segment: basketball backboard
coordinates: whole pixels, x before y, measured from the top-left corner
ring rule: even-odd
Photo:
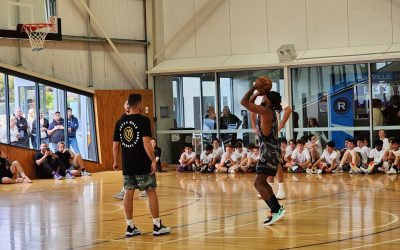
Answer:
[[[27,39],[28,37],[26,33],[19,30],[17,30],[17,24],[48,23],[50,16],[54,15],[54,0],[0,0],[0,8],[1,12],[0,19],[0,37],[7,38],[18,38]],[[61,20],[58,18],[55,31],[48,34],[45,40],[62,40],[61,25]]]

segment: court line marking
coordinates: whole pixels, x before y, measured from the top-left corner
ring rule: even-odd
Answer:
[[[201,237],[206,235],[215,233],[228,230],[245,226],[258,223],[253,221],[253,222],[242,224],[234,226],[221,229],[208,232],[191,236],[185,237],[178,239],[173,240],[160,243],[162,245],[184,240],[188,239],[193,238]],[[317,207],[303,210],[288,214],[286,215],[291,215],[305,212],[309,211],[326,207],[333,206],[341,203],[339,202],[335,203],[333,203],[328,205],[322,206]]]
[[[397,241],[400,241],[400,239],[395,239],[393,240],[385,241],[377,243],[364,245],[362,246],[355,247],[342,249],[342,250],[346,250],[357,249],[369,247],[374,246],[381,245]]]
[[[357,232],[371,230],[379,228],[386,227],[399,221],[399,217],[395,214],[380,210],[368,209],[363,209],[382,213],[387,214],[394,218],[395,219],[385,224],[373,227],[357,229],[353,230],[341,231],[329,233],[314,234],[296,235],[275,236],[272,237],[276,238],[290,238],[303,237],[316,236],[320,236],[342,234],[352,233]],[[208,237],[211,238],[243,238],[243,239],[247,238],[256,239],[265,238],[264,236],[256,237],[236,237],[238,236],[232,237],[225,237],[221,236],[219,237],[215,236],[217,237]],[[335,207],[338,208],[351,208],[349,207]],[[291,213],[293,214],[289,214],[287,215],[292,215],[296,213]],[[360,207],[357,208],[361,209]]]

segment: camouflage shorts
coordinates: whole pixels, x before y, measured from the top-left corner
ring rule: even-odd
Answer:
[[[156,188],[157,186],[156,178],[154,174],[148,174],[146,175],[131,175],[133,176],[128,175],[124,175],[124,188],[128,190],[138,189],[141,191]]]

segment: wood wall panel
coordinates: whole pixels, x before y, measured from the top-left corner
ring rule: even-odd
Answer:
[[[90,172],[98,172],[108,170],[112,170],[113,161],[112,152],[112,143],[115,124],[124,112],[123,105],[129,94],[137,93],[142,95],[143,102],[143,106],[148,108],[148,113],[143,114],[150,118],[152,129],[152,133],[154,136],[155,129],[153,116],[154,112],[153,105],[153,94],[152,90],[97,90],[94,95],[96,122],[97,139],[99,156],[99,163],[89,161],[85,161],[86,167]],[[16,160],[20,162],[25,172],[30,178],[36,179],[34,159],[35,150],[27,149],[4,144],[0,144],[0,149],[4,151],[10,160]]]
[[[144,107],[148,107],[148,113],[143,115],[149,116],[152,127],[152,134],[154,134],[154,121],[153,116],[154,112],[153,105],[153,92],[150,90],[95,90],[95,106],[97,109],[97,132],[101,164],[91,171],[93,172],[105,170],[112,170],[113,161],[112,156],[112,142],[115,123],[121,116],[124,112],[123,105],[129,94],[137,93],[142,95],[143,105]]]

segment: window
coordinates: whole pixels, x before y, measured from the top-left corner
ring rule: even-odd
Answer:
[[[298,124],[293,125],[295,134],[299,137],[310,134],[316,134],[323,146],[330,140],[335,141],[337,147],[343,147],[345,138],[350,137],[370,137],[369,132],[369,122],[370,116],[368,78],[368,69],[367,64],[353,64],[347,65],[321,66],[302,68],[295,68],[291,70],[292,76],[292,93],[294,109],[299,117]]]
[[[43,84],[38,82],[42,79],[36,79],[32,80],[32,77],[0,73],[0,143],[6,143],[16,146],[34,149],[39,149],[41,143],[46,142],[53,151],[57,151],[57,142],[64,141],[76,153],[80,153],[84,159],[98,161],[94,114],[93,99],[91,96],[75,92],[70,89],[66,90],[62,86],[58,87]],[[74,119],[68,119],[68,113],[73,115]],[[69,113],[67,107],[71,109]]]

